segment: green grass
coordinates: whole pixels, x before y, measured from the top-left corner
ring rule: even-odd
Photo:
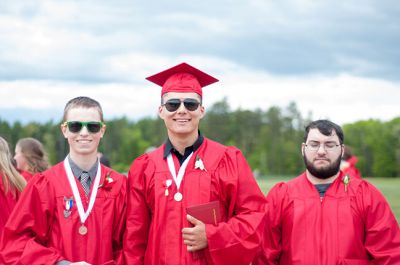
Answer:
[[[375,186],[383,193],[390,205],[392,210],[394,213],[398,222],[400,223],[400,178],[365,178]],[[265,178],[259,178],[258,181],[260,187],[265,194],[269,191],[272,186],[281,181],[286,181],[291,178],[285,177],[267,177]]]

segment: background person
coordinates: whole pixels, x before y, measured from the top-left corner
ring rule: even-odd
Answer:
[[[107,156],[106,157],[103,153],[99,152],[98,151],[98,156],[100,163],[110,168],[111,168],[111,163]]]
[[[344,150],[340,168],[343,172],[344,175],[348,175],[351,177],[358,178],[362,178],[361,173],[357,167],[356,166],[358,159],[355,155],[353,155],[350,147],[346,145],[345,147],[344,145]]]
[[[18,172],[13,165],[12,159],[10,151],[8,144],[5,139],[0,136],[0,236],[9,217],[20,195],[26,184],[25,180]]]
[[[27,181],[31,179],[34,174],[44,171],[50,167],[50,164],[48,160],[47,154],[43,145],[40,141],[34,138],[23,138],[18,141],[15,148],[15,154],[14,158],[17,164],[17,168]]]

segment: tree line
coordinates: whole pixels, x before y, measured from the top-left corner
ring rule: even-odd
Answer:
[[[307,117],[303,117],[293,102],[284,108],[274,106],[265,111],[258,109],[253,111],[240,109],[232,110],[227,100],[223,99],[211,106],[200,124],[200,129],[203,135],[226,145],[234,145],[241,149],[253,170],[260,176],[296,176],[304,170],[300,149],[304,134],[304,128],[311,120],[311,113]],[[387,122],[371,119],[342,125],[345,135],[345,144],[351,146],[352,151],[359,159],[358,166],[364,176],[373,177],[400,177],[400,116]],[[134,121],[123,117],[106,121],[107,130],[100,146],[100,151],[104,153],[110,160],[114,169],[123,172],[127,171],[133,159],[145,152],[150,147],[156,147],[163,143],[167,136],[162,119],[149,117]],[[61,121],[41,123],[32,122],[27,124],[22,124],[18,122],[10,123],[0,118],[0,135],[5,138],[13,149],[18,139],[25,137],[33,137],[41,141],[45,146],[52,164],[62,161],[68,152],[68,145],[60,130]]]

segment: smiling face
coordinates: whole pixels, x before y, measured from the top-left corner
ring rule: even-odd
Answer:
[[[170,138],[181,139],[197,138],[198,129],[200,120],[204,117],[205,112],[204,107],[200,105],[196,110],[190,111],[186,109],[182,102],[177,110],[171,112],[167,110],[165,106],[161,105],[159,108],[159,115],[161,119],[163,119],[165,124]],[[170,92],[163,95],[162,102],[164,103],[171,99],[179,99],[182,101],[189,98],[196,100],[201,103],[201,99],[199,95],[195,93],[188,93]]]
[[[61,127],[62,132],[64,136],[68,141],[70,149],[70,153],[71,157],[93,156],[97,156],[97,151],[100,141],[104,134],[105,130],[105,125],[96,133],[92,133],[88,131],[87,127],[83,126],[79,132],[75,133],[71,132],[64,123]],[[69,109],[65,117],[65,121],[70,122],[70,121],[91,122],[101,122],[101,117],[100,113],[98,109],[93,107],[88,108],[80,107],[74,107]]]
[[[342,153],[343,153],[343,147],[340,143],[339,139],[334,130],[332,134],[327,136],[321,133],[318,129],[315,128],[310,130],[307,139],[306,143],[303,143],[302,148],[302,152],[304,160],[308,173],[314,177],[320,179],[327,179],[334,176],[339,172]]]

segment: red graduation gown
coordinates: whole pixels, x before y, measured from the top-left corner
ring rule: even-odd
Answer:
[[[34,174],[31,173],[27,171],[21,170],[20,169],[20,174],[24,177],[27,182],[32,179],[32,178]]]
[[[262,252],[256,259],[253,264],[305,264],[309,265],[364,264],[385,264],[389,265],[400,264],[400,232],[398,224],[388,204],[383,196],[374,186],[362,179],[351,178],[346,191],[342,179],[343,173],[333,182],[326,192],[325,196],[321,202],[319,194],[305,173],[287,183],[278,183],[269,193],[267,197],[269,211],[268,213]]]
[[[64,197],[73,198],[73,194],[65,172],[63,161],[47,171],[35,175],[33,179],[29,181],[6,225],[0,246],[0,264],[44,264],[52,265],[61,260],[67,260],[72,262],[85,261],[91,264],[114,264],[113,260],[122,265],[122,235],[124,231],[124,222],[126,210],[126,177],[102,165],[100,184],[104,183],[105,176],[109,174],[113,180],[112,184],[99,188],[93,209],[85,223],[89,232],[83,236],[77,232],[81,224],[75,200],[71,209],[71,214],[67,217],[63,214],[66,207]],[[79,181],[76,182],[83,201],[83,208],[87,209],[89,199],[86,199],[83,189]]]
[[[19,194],[17,190],[15,194],[9,189],[7,193],[5,193],[5,189],[2,178],[2,174],[0,171],[0,237],[7,221],[12,211],[16,204]]]
[[[199,264],[249,264],[253,258],[260,243],[263,230],[265,215],[264,211],[265,199],[252,174],[251,170],[241,152],[233,147],[227,147],[205,138],[203,143],[190,159],[180,189],[184,199],[178,203],[172,198],[177,190],[174,181],[169,189],[169,196],[165,195],[165,181],[173,178],[168,168],[167,161],[163,157],[165,144],[149,154],[144,154],[133,162],[128,175],[128,204],[126,233],[124,237],[124,252],[126,264],[168,264],[172,265]],[[192,253],[188,252],[182,238],[182,228],[191,226],[186,219],[186,207],[216,200],[220,202],[222,222],[215,226],[206,223],[206,234],[208,241],[208,246],[205,250],[205,258],[194,260]],[[206,170],[195,169],[195,162],[197,156],[203,161]]]

